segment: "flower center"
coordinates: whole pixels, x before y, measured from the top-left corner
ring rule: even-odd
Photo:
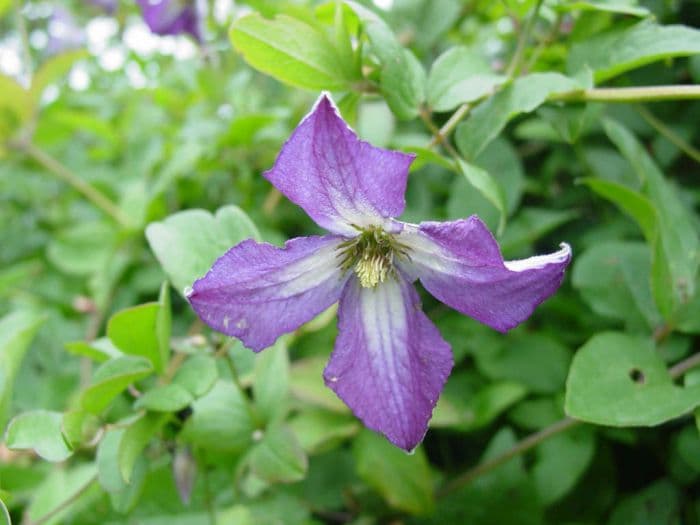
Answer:
[[[385,281],[394,271],[393,264],[395,256],[407,256],[404,246],[397,242],[394,237],[377,226],[370,226],[360,230],[360,234],[356,237],[343,243],[339,246],[341,261],[341,269],[346,270],[353,269],[363,287],[372,288]]]

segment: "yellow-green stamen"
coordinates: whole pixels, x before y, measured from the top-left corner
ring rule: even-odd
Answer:
[[[340,257],[342,257],[341,268],[345,270],[353,269],[358,278],[361,285],[366,288],[373,288],[387,279],[394,270],[393,265],[395,256],[406,254],[403,246],[397,242],[393,236],[375,225],[360,230],[360,234],[356,237],[341,244],[339,248],[341,252]]]

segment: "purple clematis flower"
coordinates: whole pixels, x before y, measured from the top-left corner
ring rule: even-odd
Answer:
[[[195,0],[137,0],[142,10],[144,20],[152,32],[161,35],[177,35],[183,33],[187,33],[193,36],[197,41],[202,42],[202,37],[199,16]]]
[[[569,246],[563,243],[559,252],[505,263],[495,239],[478,217],[446,222],[403,223],[393,218],[402,214],[409,166],[415,155],[377,148],[359,139],[340,116],[328,96],[322,95],[309,115],[299,125],[283,147],[272,169],[264,174],[270,182],[330,234],[291,239],[281,248],[251,240],[242,241],[217,260],[207,275],[195,282],[188,298],[199,317],[212,328],[239,339],[252,350],[259,351],[339,301],[338,337],[323,379],[368,427],[384,434],[393,444],[410,451],[423,439],[433,409],[453,365],[451,349],[421,309],[420,299],[412,283],[419,278],[426,290],[450,307],[504,333],[528,318],[536,307],[558,289],[572,254]]]

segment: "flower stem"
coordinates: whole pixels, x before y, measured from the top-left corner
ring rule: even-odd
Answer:
[[[48,171],[83,195],[88,200],[123,227],[128,228],[131,226],[131,221],[123,212],[119,207],[115,205],[112,201],[96,188],[76,175],[62,164],[37,146],[31,143],[27,143],[21,147],[25,153]]]
[[[597,88],[574,91],[552,95],[548,100],[552,101],[577,102],[595,101],[617,103],[650,102],[695,99],[700,99],[700,85],[666,85],[662,86],[630,87],[624,88]]]
[[[650,111],[645,107],[640,105],[636,107],[638,112],[646,122],[650,124],[657,132],[663,136],[687,155],[697,162],[700,162],[700,152],[686,141],[659,119]]]
[[[524,53],[534,22],[537,18],[541,7],[543,3],[543,0],[537,0],[531,15],[527,20],[519,37],[515,52],[511,60],[506,73],[507,76],[512,79],[518,75],[522,66],[522,61]]]
[[[467,485],[479,477],[493,470],[513,458],[530,450],[548,438],[563,432],[584,422],[566,417],[524,438],[507,451],[466,471],[446,484],[436,492],[436,497],[443,497]],[[672,379],[677,379],[691,369],[700,366],[700,351],[673,366],[667,372]]]

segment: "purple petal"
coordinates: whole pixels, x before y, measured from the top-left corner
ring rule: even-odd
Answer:
[[[398,239],[409,247],[411,259],[410,267],[404,270],[419,278],[426,289],[439,300],[462,313],[468,315],[497,330],[505,332],[521,323],[531,315],[536,307],[555,292],[561,284],[565,270],[571,260],[571,248],[564,243],[558,252],[517,261],[504,262],[495,239],[477,215],[468,219],[442,223],[426,222],[411,231],[406,227]]]
[[[137,0],[142,10],[144,20],[151,31],[159,35],[177,35],[183,33],[188,33],[194,37],[197,41],[202,41],[199,18],[196,6],[194,0]]]
[[[362,288],[355,277],[350,279],[343,290],[339,310],[339,332],[331,358],[324,372],[325,382],[353,411],[369,428],[381,432],[394,444],[410,452],[424,437],[431,414],[452,367],[453,361],[449,345],[443,340],[437,329],[421,310],[418,294],[413,287],[403,276],[398,275],[373,288]]]
[[[302,207],[312,219],[324,228],[335,233],[355,235],[357,231],[349,225],[365,226],[384,223],[383,218],[395,217],[401,214],[405,205],[404,195],[409,166],[415,155],[377,148],[359,139],[342,119],[329,97],[324,94],[318,100],[310,114],[305,117],[282,148],[273,168],[264,174],[272,184],[293,202]]]
[[[337,245],[345,239],[335,236],[292,238],[282,249],[269,244],[246,240],[233,247],[216,261],[206,276],[196,281],[188,298],[192,306],[202,320],[211,327],[225,334],[239,338],[249,348],[258,351],[271,345],[280,335],[292,331],[314,317],[337,301],[347,277],[338,267]]]

